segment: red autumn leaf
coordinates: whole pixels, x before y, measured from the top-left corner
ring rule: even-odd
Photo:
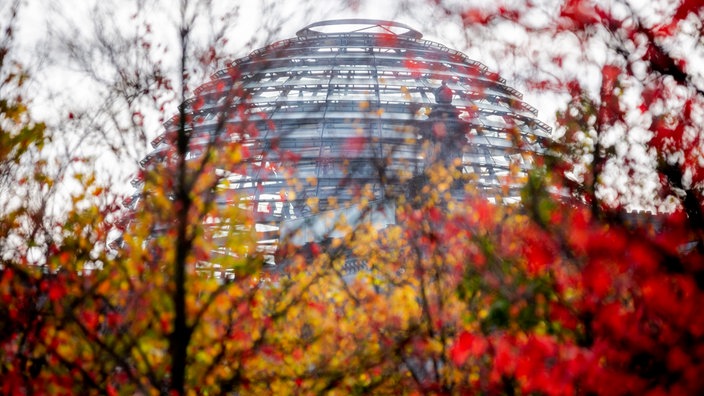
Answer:
[[[672,371],[683,371],[691,365],[691,360],[688,354],[684,352],[681,348],[675,347],[670,350],[667,355],[667,359],[668,369]]]
[[[534,275],[541,273],[553,261],[553,254],[548,250],[546,245],[538,242],[537,240],[529,240],[524,247],[524,255],[526,262],[526,266],[529,274]]]
[[[58,257],[59,263],[63,266],[67,265],[69,262],[71,258],[71,254],[69,252],[63,251],[65,252],[60,253]]]
[[[230,336],[230,338],[234,341],[248,341],[251,337],[244,331],[237,329],[238,330],[234,330]]]
[[[568,329],[573,330],[577,328],[578,324],[577,318],[570,311],[570,310],[563,305],[554,301],[549,302],[549,313],[551,321],[558,322],[564,328]]]
[[[325,306],[322,304],[318,302],[314,302],[310,301],[312,302],[308,302],[308,307],[311,308],[320,313],[323,313],[325,310]]]
[[[366,142],[366,138],[362,136],[351,137],[346,139],[344,146],[346,151],[352,154],[359,154],[365,148]]]
[[[195,260],[200,261],[207,261],[210,256],[210,251],[200,246],[195,246],[193,249],[193,255]]]
[[[463,331],[458,337],[456,341],[449,351],[451,360],[458,366],[460,366],[464,364],[470,356],[480,356],[485,353],[488,347],[488,342],[483,338],[466,331]]]
[[[427,215],[429,219],[435,222],[439,222],[442,220],[443,216],[443,212],[437,207],[432,207],[427,210]]]
[[[604,298],[611,289],[613,282],[612,276],[605,267],[605,262],[601,260],[591,260],[583,270],[584,287],[595,297],[599,299]]]
[[[621,68],[617,66],[613,65],[604,65],[602,68],[602,80],[603,78],[602,84],[608,91],[612,90],[616,84],[617,79],[621,72]]]
[[[560,16],[567,19],[573,27],[580,29],[599,22],[600,20],[600,14],[595,5],[591,0],[567,0],[564,4],[561,10]]]
[[[280,361],[282,358],[280,353],[271,345],[264,345],[260,347],[260,352],[261,352],[268,357],[276,361]]]
[[[255,138],[259,136],[259,129],[258,129],[256,124],[255,123],[251,123],[246,126],[246,134],[247,134],[249,138]],[[260,113],[260,114],[265,120],[268,116],[266,114]]]
[[[57,301],[64,297],[64,296],[66,292],[65,288],[60,284],[59,283],[54,281],[55,282],[50,282],[48,285],[48,294],[51,301]]]
[[[87,329],[91,330],[95,330],[98,325],[99,321],[99,315],[91,310],[85,310],[81,312],[81,321]]]
[[[11,268],[5,268],[2,272],[2,276],[0,284],[10,284],[10,283],[14,277],[14,270]]]
[[[485,25],[489,21],[490,17],[486,12],[477,8],[470,8],[461,14],[462,20],[465,26],[474,24]]]
[[[641,241],[629,241],[627,252],[626,252],[628,256],[639,269],[640,272],[650,273],[656,270],[660,259],[659,254],[652,246]]]
[[[704,3],[700,0],[681,0],[680,4],[678,8],[673,17],[673,21],[679,21],[686,18],[691,12],[697,14],[700,10],[704,8]]]
[[[512,376],[515,370],[516,357],[515,344],[515,340],[507,336],[501,336],[492,340],[494,352],[492,368],[489,377],[490,381],[495,382],[499,382],[503,378]]]
[[[309,248],[310,250],[310,252],[313,257],[317,257],[321,252],[321,250],[320,246],[316,243],[311,243]]]
[[[509,9],[505,7],[501,6],[503,7],[499,7],[498,14],[502,17],[509,20],[517,20],[519,19],[521,15],[521,11],[520,11],[516,9]]]
[[[108,312],[106,316],[108,326],[112,328],[113,328],[119,325],[122,319],[122,315],[120,313],[114,312]]]

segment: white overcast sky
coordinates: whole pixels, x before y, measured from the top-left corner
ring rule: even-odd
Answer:
[[[434,11],[430,1],[424,0],[413,1],[404,9],[399,9],[399,2],[395,0],[323,1],[313,0],[305,1],[243,0],[214,0],[215,7],[229,7],[239,3],[241,12],[237,25],[234,29],[228,50],[236,57],[245,55],[252,50],[250,39],[258,35],[262,25],[270,23],[281,23],[280,30],[273,39],[279,40],[295,36],[296,31],[311,22],[328,19],[362,18],[392,20],[406,24],[422,32],[425,38],[464,52],[471,58],[486,64],[492,69],[500,72],[510,69],[510,65],[496,60],[480,46],[467,47],[464,30],[459,18],[454,19],[455,23],[446,23],[434,24],[429,20]],[[94,1],[84,0],[66,0],[50,2],[43,0],[24,0],[18,37],[22,38],[24,51],[31,52],[36,44],[44,39],[53,25],[61,25],[64,17],[57,17],[57,11],[63,13],[77,26],[83,25],[90,30],[91,8]],[[52,74],[41,77],[65,83],[67,92],[77,100],[81,97],[80,92],[70,92],[74,89],[79,89],[81,84],[73,80],[68,70],[65,78],[57,78],[55,65],[46,65]],[[551,122],[553,108],[548,111],[541,111],[541,119]],[[155,15],[155,20],[168,20],[167,16]],[[509,85],[521,84],[508,79]],[[40,115],[45,110],[56,110],[37,108]],[[527,101],[531,99],[529,92],[525,92]],[[125,7],[125,13],[132,12],[129,7]],[[305,7],[307,3],[314,4],[312,8]],[[120,1],[113,1],[117,6]],[[256,43],[260,46],[267,43]],[[174,6],[179,2],[173,1]]]

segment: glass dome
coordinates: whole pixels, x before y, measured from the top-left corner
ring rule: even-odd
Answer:
[[[522,95],[484,65],[440,44],[422,39],[422,33],[396,22],[358,19],[315,22],[299,31],[296,36],[254,51],[214,74],[211,80],[197,89],[195,97],[183,105],[188,118],[186,127],[194,159],[200,152],[199,142],[212,142],[213,134],[227,134],[229,141],[238,141],[247,153],[238,169],[218,169],[225,182],[217,198],[218,205],[239,205],[254,212],[262,246],[274,246],[282,236],[282,230],[306,227],[305,220],[317,213],[346,207],[348,217],[362,188],[380,208],[386,205],[390,194],[404,193],[438,156],[458,167],[480,194],[492,197],[500,194],[506,199],[518,199],[521,177],[532,165],[534,156],[542,153],[551,129],[535,118],[538,111],[522,101]],[[145,169],[162,160],[175,143],[173,137],[183,125],[177,116],[165,124],[165,132],[152,142],[155,150],[140,163]],[[323,235],[309,235],[301,238],[302,242],[312,241]],[[440,147],[433,156],[427,145]],[[391,215],[379,222],[394,222]]]

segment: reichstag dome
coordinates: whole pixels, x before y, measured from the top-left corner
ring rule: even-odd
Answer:
[[[194,159],[213,133],[227,133],[247,150],[241,167],[218,170],[226,183],[216,199],[219,205],[237,205],[253,212],[262,251],[270,250],[284,237],[301,244],[332,236],[335,232],[317,220],[323,213],[344,213],[348,220],[358,216],[355,203],[363,190],[368,203],[379,206],[375,220],[381,227],[394,222],[392,195],[407,193],[434,161],[443,161],[459,170],[478,193],[492,198],[500,194],[506,199],[518,199],[521,178],[543,151],[551,129],[536,118],[538,111],[522,100],[522,94],[486,66],[436,42],[424,40],[421,33],[403,24],[389,21],[353,19],[316,22],[298,31],[295,37],[276,42],[231,63],[196,90],[194,98],[183,105],[190,118],[186,126]],[[177,117],[165,124],[164,132],[152,142],[154,150],[140,163],[146,169],[162,159],[175,143],[172,137],[182,126]],[[452,185],[459,194],[463,186]]]

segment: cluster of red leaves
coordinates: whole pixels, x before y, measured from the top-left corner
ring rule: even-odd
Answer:
[[[533,279],[550,279],[549,309],[540,319],[542,327],[516,329],[511,326],[478,332],[463,331],[457,337],[450,351],[451,360],[461,368],[483,367],[480,378],[468,385],[473,389],[493,392],[515,387],[526,393],[562,394],[585,393],[608,394],[698,394],[704,391],[704,383],[699,378],[704,369],[704,318],[697,314],[698,305],[704,300],[701,278],[704,273],[704,258],[699,246],[691,244],[693,237],[685,217],[680,212],[666,216],[640,215],[640,224],[630,227],[593,218],[587,209],[564,206],[554,209],[560,213],[551,224],[539,226],[531,222],[508,231],[514,250],[498,241],[495,260],[515,260],[523,265],[527,284]],[[495,277],[495,269],[480,267],[480,276]],[[480,226],[500,230],[499,224],[483,221]]]
[[[510,392],[556,394],[701,394],[704,390],[704,318],[696,312],[704,297],[704,252],[702,236],[702,202],[701,140],[695,114],[702,108],[701,91],[691,85],[684,60],[672,58],[657,39],[673,33],[681,21],[702,9],[700,2],[682,1],[668,26],[648,28],[639,23],[624,23],[590,0],[565,1],[560,13],[562,24],[556,30],[588,31],[598,25],[633,43],[615,43],[616,47],[641,46],[640,55],[624,59],[624,66],[606,64],[601,68],[602,83],[598,102],[587,101],[579,82],[568,88],[582,120],[572,114],[558,120],[568,134],[592,128],[597,132],[628,122],[620,90],[621,79],[632,77],[631,62],[644,61],[651,76],[644,82],[638,110],[652,117],[650,146],[658,155],[663,194],[682,198],[675,213],[657,215],[647,214],[600,216],[595,211],[600,205],[593,191],[577,193],[591,207],[553,202],[553,209],[528,215],[532,220],[519,226],[506,227],[490,215],[473,225],[491,236],[494,250],[486,249],[474,273],[494,289],[483,290],[494,296],[486,301],[504,298],[514,305],[507,312],[518,312],[518,298],[511,299],[510,292],[547,280],[547,312],[533,311],[539,326],[526,325],[517,317],[510,317],[508,325],[485,319],[490,325],[477,330],[460,332],[450,350],[451,362],[468,371],[480,371],[467,385],[471,391],[495,393]],[[506,269],[497,277],[497,267],[487,267],[485,262],[515,262],[523,278]],[[539,89],[559,89],[567,84],[548,80],[532,82]],[[682,100],[681,112],[662,112],[663,103]],[[584,176],[586,185],[597,183],[597,174]],[[596,154],[591,172],[601,172]],[[562,176],[569,166],[551,170]],[[475,21],[479,14],[472,12],[465,19]],[[689,93],[682,99],[683,86]]]
[[[696,306],[704,297],[701,285],[697,285],[697,279],[701,278],[703,258],[698,248],[692,248],[692,235],[687,232],[688,224],[677,213],[668,218],[651,218],[657,230],[652,235],[640,227],[632,231],[616,225],[606,225],[590,220],[583,242],[573,250],[582,254],[584,264],[580,271],[572,276],[571,283],[581,289],[581,296],[569,306],[584,328],[582,343],[595,354],[599,364],[592,368],[584,380],[584,386],[600,393],[624,394],[652,391],[682,394],[695,394],[704,390],[704,384],[695,377],[704,370],[704,320],[696,312]]]
[[[50,387],[56,384],[66,383],[69,378],[51,377],[48,381],[32,382],[28,375],[36,377],[41,372],[43,367],[51,360],[51,356],[38,355],[35,350],[35,346],[44,342],[45,335],[42,330],[47,319],[43,314],[41,306],[46,304],[47,296],[54,298],[64,291],[53,281],[40,281],[23,270],[7,266],[0,271],[0,317],[4,318],[0,326],[0,353],[3,357],[0,373],[1,382],[0,391],[4,394],[17,394],[32,389],[37,392],[49,392]]]

